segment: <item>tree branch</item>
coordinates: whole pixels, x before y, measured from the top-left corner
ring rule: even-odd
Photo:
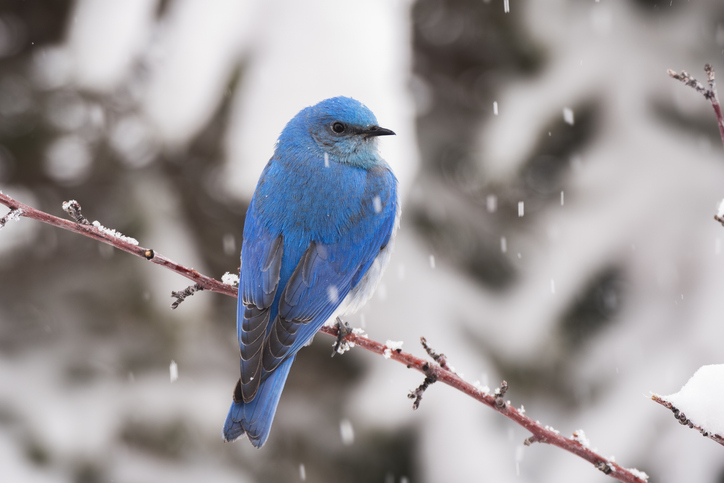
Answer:
[[[679,422],[681,424],[697,430],[703,435],[724,446],[724,438],[722,436],[708,431],[689,420],[684,413],[670,403],[659,396],[654,394],[651,399],[661,405],[669,409],[673,412],[674,416]]]
[[[705,87],[698,81],[685,71],[678,73],[670,69],[667,70],[669,76],[680,81],[686,85],[693,88],[711,102],[712,106],[714,110],[718,125],[723,145],[724,143],[724,119],[718,97],[715,80],[715,73],[713,67],[709,64],[705,64],[704,69],[707,76],[708,88]]]
[[[578,456],[591,463],[602,472],[624,483],[644,483],[648,478],[646,474],[634,469],[627,469],[591,450],[581,432],[575,433],[572,438],[563,437],[557,431],[526,416],[523,408],[517,409],[504,399],[508,386],[506,381],[492,394],[465,381],[452,370],[443,354],[438,354],[428,346],[425,339],[421,338],[424,349],[435,362],[430,362],[403,351],[388,341],[388,345],[366,338],[353,331],[341,337],[347,344],[359,346],[367,350],[399,362],[425,375],[425,382],[410,394],[415,400],[414,407],[419,406],[423,391],[434,382],[441,382],[475,399],[525,428],[533,435],[525,440],[526,446],[536,442],[551,444]],[[237,298],[238,289],[176,263],[151,249],[142,247],[134,240],[104,227],[97,222],[90,224],[81,213],[79,203],[72,201],[64,203],[63,207],[76,222],[65,220],[28,206],[0,192],[0,204],[7,206],[12,211],[0,219],[0,229],[10,219],[21,217],[29,218],[89,237],[167,268],[195,282],[194,289],[186,293],[173,293],[178,301],[194,292],[203,289]],[[337,338],[339,328],[324,326],[319,331]]]
[[[88,224],[79,221],[73,222],[59,218],[24,204],[0,192],[0,204],[7,206],[12,211],[2,219],[9,218],[14,212],[16,216],[28,218],[52,225],[59,228],[86,236],[162,266],[194,282],[206,290],[236,297],[238,290],[234,287],[202,274],[191,268],[186,267],[171,260],[149,248],[145,248],[139,245],[132,239],[124,236],[114,230],[109,230],[98,223]],[[80,206],[76,203],[72,201],[64,203],[64,207],[76,212],[80,215]],[[5,224],[1,223],[0,228]]]

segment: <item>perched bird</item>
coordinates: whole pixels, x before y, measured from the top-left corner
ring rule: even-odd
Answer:
[[[254,447],[261,447],[266,442],[283,388],[296,354],[326,322],[355,311],[371,296],[389,260],[400,213],[396,178],[377,150],[377,137],[396,133],[378,126],[373,113],[357,100],[337,96],[302,110],[286,125],[279,138],[272,157],[262,172],[246,216],[242,249],[237,318],[237,332],[240,351],[240,377],[233,391],[233,401],[223,429],[224,440],[232,442],[246,433]]]

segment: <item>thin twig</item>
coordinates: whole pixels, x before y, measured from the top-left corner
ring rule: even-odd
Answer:
[[[685,416],[686,415],[670,403],[659,396],[655,394],[651,396],[652,400],[669,409],[673,412],[675,418],[681,424],[697,430],[704,436],[709,438],[718,443],[724,446],[724,437],[715,433],[710,432],[695,424]]]
[[[439,364],[442,368],[446,369],[450,369],[447,364],[447,360],[445,355],[441,353],[437,354],[434,350],[429,347],[425,338],[421,336],[420,340],[423,347],[429,356]]]
[[[113,235],[94,225],[83,224],[59,218],[24,204],[0,192],[0,203],[14,211],[18,212],[19,216],[32,219],[92,238],[171,270],[203,287],[203,289],[235,297],[238,291],[233,286],[225,284],[220,281],[204,275],[191,268],[188,268],[173,261],[151,249],[136,245],[123,238]]]
[[[197,292],[205,290],[203,289],[205,288],[197,283],[188,287],[182,291],[172,291],[171,296],[177,298],[171,305],[171,309],[174,310],[188,297],[193,295]]]
[[[527,441],[551,444],[580,457],[589,462],[609,476],[626,483],[645,483],[646,480],[641,472],[623,468],[613,461],[598,454],[577,440],[561,436],[558,432],[535,421],[503,399],[508,386],[505,382],[495,395],[485,392],[464,380],[450,369],[449,364],[428,347],[427,350],[431,357],[438,356],[437,364],[432,364],[409,353],[403,351],[398,347],[391,347],[352,332],[341,337],[345,342],[359,346],[367,350],[399,362],[424,374],[428,378],[441,382],[473,398],[517,423],[533,434]],[[26,205],[0,192],[0,204],[4,205],[20,216],[47,223],[60,228],[92,238],[167,268],[191,280],[204,289],[237,298],[237,288],[201,274],[195,270],[182,266],[151,250],[131,243],[91,225],[76,223],[59,218]],[[319,331],[336,338],[338,334],[338,327],[323,326]]]
[[[716,86],[714,69],[710,64],[706,64],[704,68],[707,78],[708,88],[707,88],[685,71],[678,73],[670,69],[667,71],[669,76],[680,81],[686,85],[693,88],[711,102],[717,121],[723,145],[724,145],[724,119],[718,97]]]
[[[22,210],[20,209],[12,209],[12,210],[2,217],[0,219],[0,228],[3,228],[9,220],[10,221],[15,220],[15,221],[19,220],[19,219],[22,214]]]
[[[425,364],[422,369],[425,374],[425,377],[422,383],[416,389],[412,391],[408,394],[408,398],[414,399],[413,404],[413,410],[417,410],[421,403],[424,392],[433,384],[437,381],[437,377],[433,374],[429,372],[429,364]]]

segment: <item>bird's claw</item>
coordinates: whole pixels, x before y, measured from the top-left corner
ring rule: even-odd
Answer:
[[[347,350],[349,350],[349,345],[345,342],[344,337],[354,332],[349,324],[345,320],[344,322],[338,317],[337,317],[335,325],[337,329],[337,336],[336,341],[333,346],[332,358],[337,353],[343,353]]]

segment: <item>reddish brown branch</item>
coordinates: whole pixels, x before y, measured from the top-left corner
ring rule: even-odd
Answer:
[[[695,424],[687,418],[685,414],[669,402],[656,395],[651,395],[652,400],[669,409],[673,412],[674,416],[680,424],[687,426],[690,428],[698,430],[703,436],[707,437],[724,446],[724,438],[720,435],[710,432]]]
[[[576,455],[591,463],[606,474],[624,483],[644,483],[646,480],[638,476],[640,472],[623,468],[613,461],[598,454],[577,440],[564,437],[552,428],[544,426],[525,415],[522,410],[515,409],[504,398],[508,385],[504,382],[494,394],[490,394],[465,381],[450,369],[444,356],[435,352],[422,340],[426,351],[437,363],[432,363],[396,348],[390,347],[352,332],[342,336],[343,340],[416,369],[432,381],[441,382],[473,398],[517,423],[533,434],[526,440],[526,444],[537,442],[551,444]],[[3,220],[17,216],[25,217],[46,223],[66,230],[84,235],[165,267],[193,281],[201,288],[233,297],[237,297],[237,289],[174,262],[148,248],[141,247],[96,226],[84,223],[79,205],[68,203],[69,212],[78,222],[73,222],[56,217],[19,202],[0,192],[0,204],[7,206],[14,215],[10,216],[6,215]],[[324,326],[319,331],[336,338],[338,334],[338,328]],[[416,401],[419,406],[419,400],[415,394]]]
[[[724,143],[724,119],[718,97],[715,80],[715,73],[713,68],[710,64],[706,64],[704,68],[707,76],[708,88],[707,88],[685,71],[678,73],[670,69],[667,71],[670,77],[674,78],[691,87],[703,95],[706,99],[710,101],[714,110],[718,125],[723,145]]]
[[[606,474],[620,481],[630,483],[642,483],[647,481],[639,477],[632,471],[622,467],[613,461],[598,454],[574,439],[564,437],[550,427],[546,427],[527,416],[521,411],[511,406],[509,401],[503,401],[502,397],[507,389],[506,382],[502,385],[498,395],[486,393],[465,381],[448,368],[444,368],[437,364],[431,364],[427,361],[411,354],[400,350],[392,350],[383,344],[355,334],[348,334],[344,339],[377,354],[384,355],[386,350],[390,358],[417,370],[427,377],[432,376],[437,382],[441,382],[462,392],[493,409],[522,426],[533,434],[532,438],[526,441],[546,443],[556,446],[578,456],[591,463]],[[324,326],[320,331],[336,337],[337,328]]]
[[[0,203],[17,212],[19,216],[39,221],[76,233],[92,238],[171,270],[203,287],[203,289],[235,297],[238,289],[202,274],[191,268],[186,267],[171,260],[151,249],[140,246],[113,235],[93,225],[74,222],[59,218],[24,204],[0,192]]]

